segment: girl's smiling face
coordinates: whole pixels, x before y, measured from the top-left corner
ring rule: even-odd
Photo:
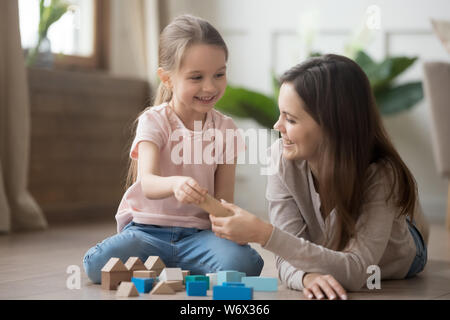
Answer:
[[[279,104],[280,116],[273,128],[281,133],[283,145],[283,157],[289,160],[302,159],[315,162],[318,160],[319,150],[323,135],[320,127],[317,123],[306,111],[304,102],[297,93],[293,85],[288,82],[284,82],[281,87],[278,102]]]
[[[178,70],[170,76],[170,80],[173,92],[173,104],[176,110],[180,113],[195,118],[204,114],[213,108],[215,104],[223,95],[225,91],[227,83],[226,74],[226,55],[223,48],[217,46],[205,44],[194,44],[186,50]]]

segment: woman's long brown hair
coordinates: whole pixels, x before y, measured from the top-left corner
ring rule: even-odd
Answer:
[[[357,63],[350,59],[339,55],[330,54],[319,57],[312,58],[288,70],[281,78],[281,83],[287,82],[292,84],[306,105],[306,110],[320,126],[324,134],[324,140],[321,147],[322,153],[318,183],[322,206],[327,214],[335,207],[340,226],[341,234],[338,250],[343,250],[350,240],[356,236],[355,227],[365,200],[364,195],[368,167],[373,163],[380,163],[391,178],[392,187],[386,201],[393,197],[401,215],[407,215],[412,220],[417,198],[417,187],[413,176],[397,152],[384,129],[372,90],[367,76]]]

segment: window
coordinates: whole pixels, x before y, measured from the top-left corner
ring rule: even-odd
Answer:
[[[54,56],[54,64],[56,67],[69,68],[91,68],[106,69],[107,65],[106,54],[108,26],[108,0],[65,0],[70,4],[69,9],[59,20],[52,24],[48,30],[47,37],[51,44],[51,50]],[[35,47],[38,40],[39,10],[40,0],[19,0],[20,31],[21,33],[22,47],[29,50]],[[48,6],[52,1],[45,0],[44,3]]]

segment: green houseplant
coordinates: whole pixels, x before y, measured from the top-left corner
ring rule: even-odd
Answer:
[[[354,60],[358,63],[368,76],[379,110],[382,115],[390,115],[410,109],[412,107],[423,98],[423,92],[422,83],[419,81],[400,84],[394,83],[397,77],[413,65],[418,57],[388,57],[379,63],[373,60],[367,53],[362,50],[358,50],[355,55]],[[261,125],[267,128],[272,128],[273,124],[277,121],[279,114],[277,103],[279,88],[279,84],[275,75],[272,75],[273,89],[273,95],[270,96],[254,91],[229,85],[223,97],[216,105],[218,109],[233,116],[244,118],[252,118]],[[315,53],[310,56],[316,56],[321,54]]]
[[[47,37],[48,31],[51,25],[60,19],[68,10],[70,5],[67,1],[61,0],[52,0],[50,1],[40,0],[39,9],[39,15],[40,15],[38,31],[38,38],[36,46],[29,51],[26,62],[27,66],[31,66],[35,64],[41,51],[47,51],[50,55],[51,53],[50,43]],[[45,46],[47,48],[42,48]]]

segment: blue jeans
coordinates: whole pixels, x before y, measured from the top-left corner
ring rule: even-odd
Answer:
[[[111,257],[120,258],[124,264],[129,257],[139,257],[144,263],[149,256],[159,256],[167,267],[179,267],[183,270],[190,270],[190,275],[199,274],[214,273],[221,270],[233,270],[244,272],[249,276],[259,276],[264,264],[263,260],[257,252],[248,245],[239,245],[234,242],[217,237],[211,230],[203,230],[194,228],[170,227],[141,224],[130,222],[121,232],[104,240],[88,250],[84,257],[83,263],[86,274],[93,283],[101,283],[101,270]]]
[[[427,262],[427,248],[423,239],[419,231],[416,227],[414,221],[411,223],[408,217],[407,219],[408,227],[411,234],[414,240],[416,247],[416,255],[414,259],[406,276],[407,279],[414,276],[423,270]]]

